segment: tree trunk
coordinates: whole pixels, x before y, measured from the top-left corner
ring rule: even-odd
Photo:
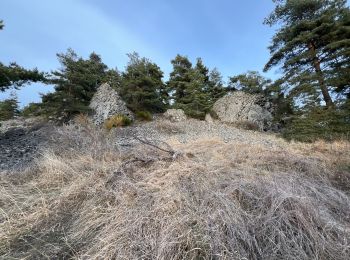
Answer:
[[[323,97],[324,100],[326,104],[327,108],[333,107],[335,105],[334,104],[330,95],[327,87],[325,84],[324,76],[322,72],[319,58],[317,57],[316,48],[315,44],[312,42],[310,42],[308,46],[312,56],[313,60],[313,66],[316,72],[318,79],[318,80]]]

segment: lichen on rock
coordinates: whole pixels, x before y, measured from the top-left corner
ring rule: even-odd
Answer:
[[[236,91],[226,95],[218,100],[214,105],[212,110],[214,111],[220,121],[228,123],[240,123],[245,122],[255,124],[260,131],[269,130],[272,124],[272,116],[271,112],[264,107],[258,104],[261,99],[259,95],[254,95],[250,94],[240,91]]]
[[[106,120],[114,115],[118,114],[127,116],[129,119],[134,120],[134,114],[127,108],[126,104],[119,95],[116,90],[114,90],[109,84],[105,83],[99,87],[91,100],[89,107],[93,110],[93,114],[92,119],[95,124],[99,125],[103,124]]]
[[[169,109],[164,113],[164,117],[169,120],[173,122],[176,122],[185,121],[187,118],[183,110],[181,109]]]

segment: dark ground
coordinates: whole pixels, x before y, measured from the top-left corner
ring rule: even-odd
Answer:
[[[0,133],[0,171],[12,169],[18,169],[31,163],[35,157],[39,155],[41,149],[45,147],[48,143],[52,136],[51,133],[53,133],[53,126],[45,124],[39,123],[35,125],[30,127],[18,127],[10,129],[4,133]]]

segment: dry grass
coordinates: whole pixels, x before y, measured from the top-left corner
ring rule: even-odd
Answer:
[[[111,117],[104,122],[104,126],[107,130],[111,130],[112,128],[117,127],[127,126],[131,124],[131,121],[127,116],[118,114]]]
[[[113,146],[105,133],[92,127],[66,126],[61,132],[56,151],[47,151],[37,165],[20,179],[2,175],[0,190],[0,256],[4,259],[252,259],[348,259],[350,252],[350,199],[345,185],[339,188],[333,178],[335,174],[346,174],[350,156],[348,143],[289,144],[276,138],[277,147],[271,149],[261,145],[249,145],[237,142],[226,143],[219,139],[203,139],[183,145],[175,140],[168,143],[181,154],[174,159],[165,153],[142,146],[127,154],[120,154]]]
[[[78,125],[87,126],[92,123],[90,117],[89,118],[88,114],[81,113],[77,115],[73,118],[74,123]]]

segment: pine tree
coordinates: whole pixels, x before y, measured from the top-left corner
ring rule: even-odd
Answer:
[[[77,55],[73,50],[69,49],[67,53],[63,54],[58,54],[57,56],[61,64],[62,68],[56,71],[52,72],[52,76],[49,82],[55,85],[55,92],[44,95],[42,97],[44,113],[57,119],[64,121],[70,119],[72,115],[89,111],[88,105],[93,95],[101,84],[106,82],[115,87],[119,84],[118,82],[119,76],[117,71],[113,70],[109,70],[98,55],[93,52],[87,60],[77,56]]]
[[[10,63],[10,65],[6,66],[0,62],[0,91],[4,91],[12,87],[16,88],[16,89],[26,84],[33,82],[46,82],[46,77],[44,73],[40,72],[36,69],[30,70],[25,69],[15,63]]]
[[[170,74],[169,82],[168,80],[167,85],[167,89],[171,96],[171,101],[175,104],[181,104],[183,98],[185,98],[187,94],[188,86],[192,79],[192,64],[186,56],[177,55],[171,62],[173,66],[173,70]]]
[[[217,100],[225,95],[230,89],[227,87],[225,87],[221,73],[219,72],[217,68],[215,68],[211,70],[210,69],[209,76],[208,86],[206,90],[208,93],[210,105],[212,108],[212,106]]]
[[[231,89],[243,91],[247,93],[254,94],[261,94],[265,95],[269,91],[269,87],[272,82],[270,79],[267,79],[261,75],[256,71],[248,71],[247,73],[234,76],[229,78],[229,85]]]
[[[205,66],[200,58],[198,58],[195,67],[191,70],[189,74],[190,78],[190,82],[186,86],[186,95],[175,105],[184,110],[186,114],[194,118],[204,119],[206,113],[210,110],[211,106],[209,88],[209,69]]]
[[[17,114],[18,116],[19,110],[18,103],[18,99],[15,93],[13,93],[15,92],[11,93],[9,98],[0,102],[0,120],[8,120],[14,118]]]
[[[208,67],[205,66],[201,58],[198,58],[194,67],[187,57],[178,55],[171,61],[173,65],[173,70],[170,74],[170,78],[167,84],[169,93],[170,93],[174,107],[177,108],[183,109],[187,115],[195,118],[204,119],[206,113],[208,113],[215,101],[226,93],[223,83],[221,75],[217,69],[210,71]]]
[[[167,105],[167,95],[163,81],[162,82],[163,74],[160,68],[156,64],[145,58],[141,58],[136,52],[131,54],[128,54],[129,62],[124,73],[122,73],[122,83],[120,89],[120,93],[130,109],[136,112],[146,111],[154,113],[164,112]]]
[[[345,139],[350,140],[350,108],[348,103],[333,109],[324,109],[321,107],[315,107],[305,110],[296,109],[295,114],[292,119],[282,131],[283,136],[288,139],[294,139],[300,141],[312,142],[321,139],[329,141],[340,139]]]
[[[350,20],[349,9],[346,5],[346,0],[273,0],[276,4],[275,10],[269,17],[265,19],[265,23],[271,26],[281,23],[281,27],[273,38],[272,44],[269,48],[272,56],[265,67],[265,71],[281,64],[284,75],[282,81],[290,88],[290,96],[297,98],[306,97],[315,103],[320,95],[328,108],[333,107],[334,103],[331,93],[334,91],[344,94],[348,94],[350,81],[349,79],[350,65],[350,29],[349,24]]]
[[[40,82],[38,81],[44,82],[46,81],[45,74],[41,72],[40,73],[37,69],[29,70],[25,69],[14,62],[10,63],[9,66],[5,66],[4,64],[0,62],[0,91],[5,91],[11,87],[18,88],[24,85],[25,84],[33,82]],[[4,27],[3,20],[0,20],[0,29],[1,31]]]

